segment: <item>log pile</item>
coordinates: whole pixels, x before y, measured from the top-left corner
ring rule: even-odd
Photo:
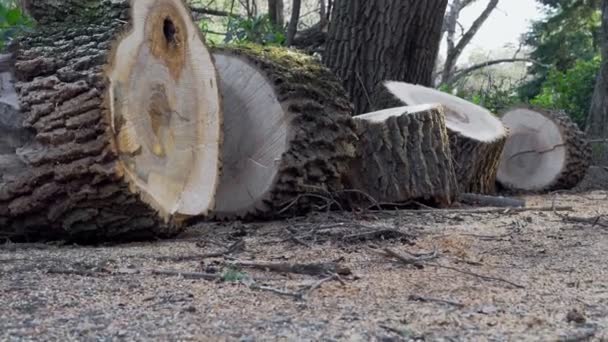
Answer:
[[[510,190],[521,191],[549,191],[571,189],[580,183],[586,174],[591,162],[591,148],[589,143],[585,140],[584,135],[572,120],[563,112],[546,110],[525,106],[520,106],[506,111],[502,119],[511,132],[501,159],[498,175],[498,180],[502,186]]]
[[[182,0],[27,0],[27,11],[42,25],[23,35],[11,49],[12,53],[0,61],[0,240],[58,239],[84,241],[119,240],[174,236],[193,218],[238,219],[273,218],[317,208],[345,208],[408,204],[448,206],[457,201],[512,206],[526,205],[477,194],[493,194],[497,178],[508,189],[543,190],[570,188],[580,181],[588,165],[589,148],[571,122],[556,113],[518,107],[502,117],[513,133],[507,144],[507,129],[492,113],[467,101],[427,88],[400,82],[387,82],[380,111],[353,117],[353,106],[337,78],[313,58],[287,49],[251,46],[223,47],[208,51]]]
[[[221,48],[214,53],[220,77],[221,92],[224,96],[225,128],[225,144],[223,150],[224,169],[218,193],[214,216],[221,218],[239,218],[272,216],[295,200],[294,210],[304,209],[310,198],[297,198],[300,194],[323,192],[335,192],[343,189],[342,176],[354,154],[354,135],[351,118],[353,109],[336,77],[312,58],[280,48],[243,46],[236,48]]]
[[[484,194],[493,194],[496,190],[496,177],[498,170],[499,162],[507,137],[507,131],[502,123],[488,110],[452,95],[432,89],[402,82],[386,82],[385,86],[388,91],[384,100],[383,106],[406,105],[418,105],[428,103],[436,103],[444,105],[446,109],[446,120],[455,169],[461,192],[466,192]]]
[[[452,203],[457,195],[458,190],[445,123],[443,106],[422,105],[418,106],[393,108],[355,117],[356,132],[359,137],[357,158],[352,161],[348,177],[351,187],[371,196],[380,203],[405,203],[411,200],[419,200],[429,203],[446,206]]]
[[[220,167],[221,114],[215,69],[211,57],[181,0],[135,1],[63,1],[59,6],[55,0],[37,0],[30,3],[30,14],[43,25],[22,37],[14,48],[14,76],[20,108],[2,112],[1,132],[10,132],[11,139],[2,139],[0,186],[0,237],[12,239],[60,238],[82,240],[132,239],[153,236],[170,236],[180,232],[184,218],[205,214],[213,205]],[[1,96],[10,98],[13,93],[5,91]]]

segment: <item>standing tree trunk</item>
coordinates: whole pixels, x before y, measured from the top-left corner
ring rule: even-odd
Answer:
[[[87,0],[37,0],[29,3],[28,12],[40,23],[37,29],[21,38],[15,48],[14,76],[17,81],[15,89],[20,105],[16,110],[0,112],[0,132],[5,126],[14,138],[0,143],[0,179],[0,238],[21,239],[57,238],[83,240],[126,239],[157,235],[166,236],[178,233],[185,218],[204,214],[212,208],[219,179],[220,159],[221,116],[216,75],[211,56],[200,38],[198,30],[181,0]],[[3,88],[2,97],[13,95]]]
[[[325,63],[341,78],[355,105],[356,112],[360,114],[377,109],[376,100],[378,93],[383,91],[383,81],[389,80],[402,81],[430,86],[440,43],[443,19],[448,0],[374,0],[337,0],[334,4],[332,20],[330,25],[328,42],[325,54]]]
[[[268,0],[268,7],[269,17],[271,22],[278,27],[283,28],[285,22],[284,19],[284,4],[283,0]]]
[[[293,0],[293,6],[291,16],[287,32],[286,42],[286,46],[291,46],[297,33],[298,28],[301,9],[301,0]]]
[[[603,13],[602,18],[602,66],[597,81],[587,121],[587,133],[590,138],[601,139],[608,139],[608,0],[602,0],[602,9]],[[608,162],[608,147],[599,156],[596,152],[593,159],[600,159],[597,161]]]

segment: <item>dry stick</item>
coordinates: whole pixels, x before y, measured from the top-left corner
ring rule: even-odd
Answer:
[[[186,279],[200,279],[213,281],[221,279],[222,275],[215,274],[196,272],[186,272],[170,270],[152,270],[152,274],[155,275],[173,276],[182,277]]]
[[[281,273],[288,273],[309,275],[314,276],[325,275],[335,273],[342,275],[349,275],[353,273],[349,268],[339,265],[336,263],[323,263],[301,264],[281,263],[259,262],[254,262],[239,260],[232,260],[232,264],[239,267],[245,267]]]
[[[432,302],[441,304],[445,304],[453,306],[460,308],[464,308],[465,306],[464,304],[453,301],[434,298],[429,297],[425,297],[417,295],[411,295],[407,298],[411,301],[428,302]]]
[[[395,251],[389,248],[385,248],[383,251],[388,255],[397,259],[403,263],[407,265],[413,265],[417,267],[427,265],[450,270],[472,276],[480,278],[484,280],[491,281],[496,281],[503,282],[510,285],[521,289],[525,288],[524,286],[517,284],[505,279],[496,277],[487,276],[449,266],[443,265],[436,263],[431,263],[427,261],[434,259],[438,257],[437,253],[433,253],[426,257],[414,258],[410,258],[406,257]]]
[[[425,265],[433,266],[438,268],[442,268],[450,270],[464,274],[476,277],[488,281],[496,281],[505,283],[512,286],[524,290],[525,286],[512,282],[503,278],[489,276],[483,275],[465,270],[460,269],[453,267],[439,264],[435,263],[428,263]]]
[[[319,288],[325,283],[331,281],[340,279],[338,278],[340,277],[336,274],[334,274],[329,277],[322,279],[311,286],[310,287],[303,296],[303,297],[307,297],[311,295],[312,292]]]
[[[502,213],[506,214],[511,213],[517,213],[533,211],[543,212],[556,211],[572,211],[575,209],[571,206],[563,206],[561,207],[539,207],[517,208],[504,208],[480,209],[447,209],[425,210],[402,210],[402,212],[415,213],[435,213],[439,214],[446,213],[446,214],[453,213],[466,213],[479,214]]]
[[[459,196],[459,200],[464,203],[471,204],[476,204],[484,206],[497,207],[501,207],[516,208],[525,207],[526,203],[524,200],[513,198],[498,196],[492,196],[468,193],[464,193]]]

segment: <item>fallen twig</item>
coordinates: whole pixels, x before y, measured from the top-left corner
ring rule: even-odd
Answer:
[[[526,203],[524,200],[519,199],[500,196],[492,196],[468,193],[464,193],[459,196],[459,200],[464,203],[475,205],[497,207],[520,208],[525,207]]]
[[[533,211],[543,212],[556,211],[572,211],[575,209],[571,206],[563,206],[561,207],[537,207],[515,208],[502,208],[480,209],[476,208],[472,209],[442,209],[420,210],[402,210],[403,212],[414,213],[434,213],[438,214],[445,213],[461,213],[482,214],[501,213],[505,214],[512,213],[517,213]]]
[[[460,308],[464,308],[465,306],[466,305],[460,303],[448,300],[438,299],[437,298],[425,297],[417,295],[411,295],[407,298],[411,301],[428,302],[443,304],[445,304],[453,306]]]
[[[222,276],[218,274],[214,274],[198,272],[186,272],[171,270],[152,270],[152,274],[157,275],[182,277],[186,279],[200,279],[213,281],[220,280]]]
[[[314,276],[318,276],[336,273],[340,275],[349,275],[352,273],[350,269],[335,263],[319,263],[303,264],[281,263],[259,262],[255,262],[239,260],[232,260],[232,264],[239,267],[245,267],[264,270],[281,273],[288,273],[309,275]]]
[[[428,263],[425,265],[433,266],[438,268],[442,268],[450,270],[475,277],[488,281],[496,281],[505,283],[512,286],[524,290],[525,286],[512,282],[503,278],[483,275],[465,270],[460,269],[450,266],[434,263]]]

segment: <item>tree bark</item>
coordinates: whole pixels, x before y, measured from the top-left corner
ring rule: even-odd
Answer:
[[[589,114],[586,126],[588,138],[603,139],[608,138],[608,0],[602,0],[602,36],[601,40],[602,44],[601,48],[602,54],[602,65],[597,80]],[[603,151],[594,151],[594,159],[598,162],[608,162],[608,148],[604,147]]]
[[[357,158],[353,160],[347,177],[353,189],[359,190],[381,203],[406,203],[413,200],[423,201],[435,205],[448,206],[454,201],[459,190],[453,166],[443,108],[430,106],[398,107],[355,117],[356,132],[359,138]],[[370,206],[369,199],[362,197],[366,204]]]
[[[566,113],[525,106],[521,106],[509,110],[503,115],[502,120],[509,129],[511,134],[507,141],[501,160],[497,180],[505,188],[517,191],[543,191],[566,190],[576,187],[584,178],[589,168],[591,160],[591,147],[578,127]]]
[[[164,122],[175,123],[178,119],[168,112],[173,110],[186,120],[202,119],[196,111],[184,109],[160,98],[174,84],[194,84],[189,61],[172,64],[164,75],[158,63],[168,63],[167,53],[179,60],[188,48],[195,49],[204,45],[198,36],[190,37],[187,32],[196,32],[195,27],[186,15],[187,11],[179,0],[161,0],[157,8],[143,5],[131,7],[128,1],[37,0],[30,3],[29,11],[37,21],[45,24],[20,39],[15,47],[15,90],[21,108],[0,112],[0,131],[9,130],[12,135],[10,142],[0,142],[0,239],[62,239],[82,241],[125,240],[156,236],[165,237],[179,233],[187,214],[163,207],[162,200],[146,187],[154,182],[151,173],[146,181],[137,169],[137,178],[128,175],[140,165],[149,166],[137,158],[147,155],[149,147],[144,140],[157,141],[155,152],[171,153],[163,138],[127,134],[131,129],[141,132],[133,120],[151,124],[155,132],[171,131]],[[133,49],[152,52],[157,57],[149,58],[143,52],[133,64],[129,52]],[[130,77],[137,85],[124,84],[114,75],[120,68],[121,77]],[[144,24],[148,24],[150,36],[138,37]],[[154,75],[154,81],[148,82],[142,64]],[[212,70],[212,64],[201,63],[199,68]],[[219,158],[215,159],[211,168],[219,169]],[[214,76],[204,80],[205,85],[215,81]],[[2,97],[7,97],[7,89],[2,89]],[[215,102],[219,102],[219,95],[215,90]],[[175,41],[188,42],[178,47]],[[214,99],[210,96],[204,99],[212,103]],[[148,16],[150,21],[136,20]],[[207,147],[219,149],[211,143]],[[160,50],[153,49],[164,44]],[[130,66],[123,68],[125,62]]]
[[[269,17],[271,22],[278,27],[283,28],[285,24],[284,15],[284,4],[283,0],[269,0],[268,5]]]
[[[220,77],[220,87],[224,98],[225,124],[224,169],[218,192],[214,216],[221,219],[248,218],[267,218],[309,210],[312,203],[317,204],[314,194],[328,195],[343,190],[342,176],[354,154],[356,137],[353,131],[352,106],[339,82],[331,72],[312,58],[283,48],[242,46],[218,49],[214,54]],[[324,200],[320,200],[321,205],[328,205]]]
[[[382,82],[386,80],[405,81],[429,86],[432,82],[432,76],[439,47],[443,19],[448,0],[429,0],[425,1],[409,0],[339,0],[335,1],[325,57],[325,62],[343,81],[344,86],[354,102],[356,113],[360,114],[378,109],[376,105],[376,93],[382,90]]]
[[[293,6],[291,16],[287,32],[286,42],[286,46],[290,47],[293,43],[298,30],[301,8],[301,0],[293,0]]]

